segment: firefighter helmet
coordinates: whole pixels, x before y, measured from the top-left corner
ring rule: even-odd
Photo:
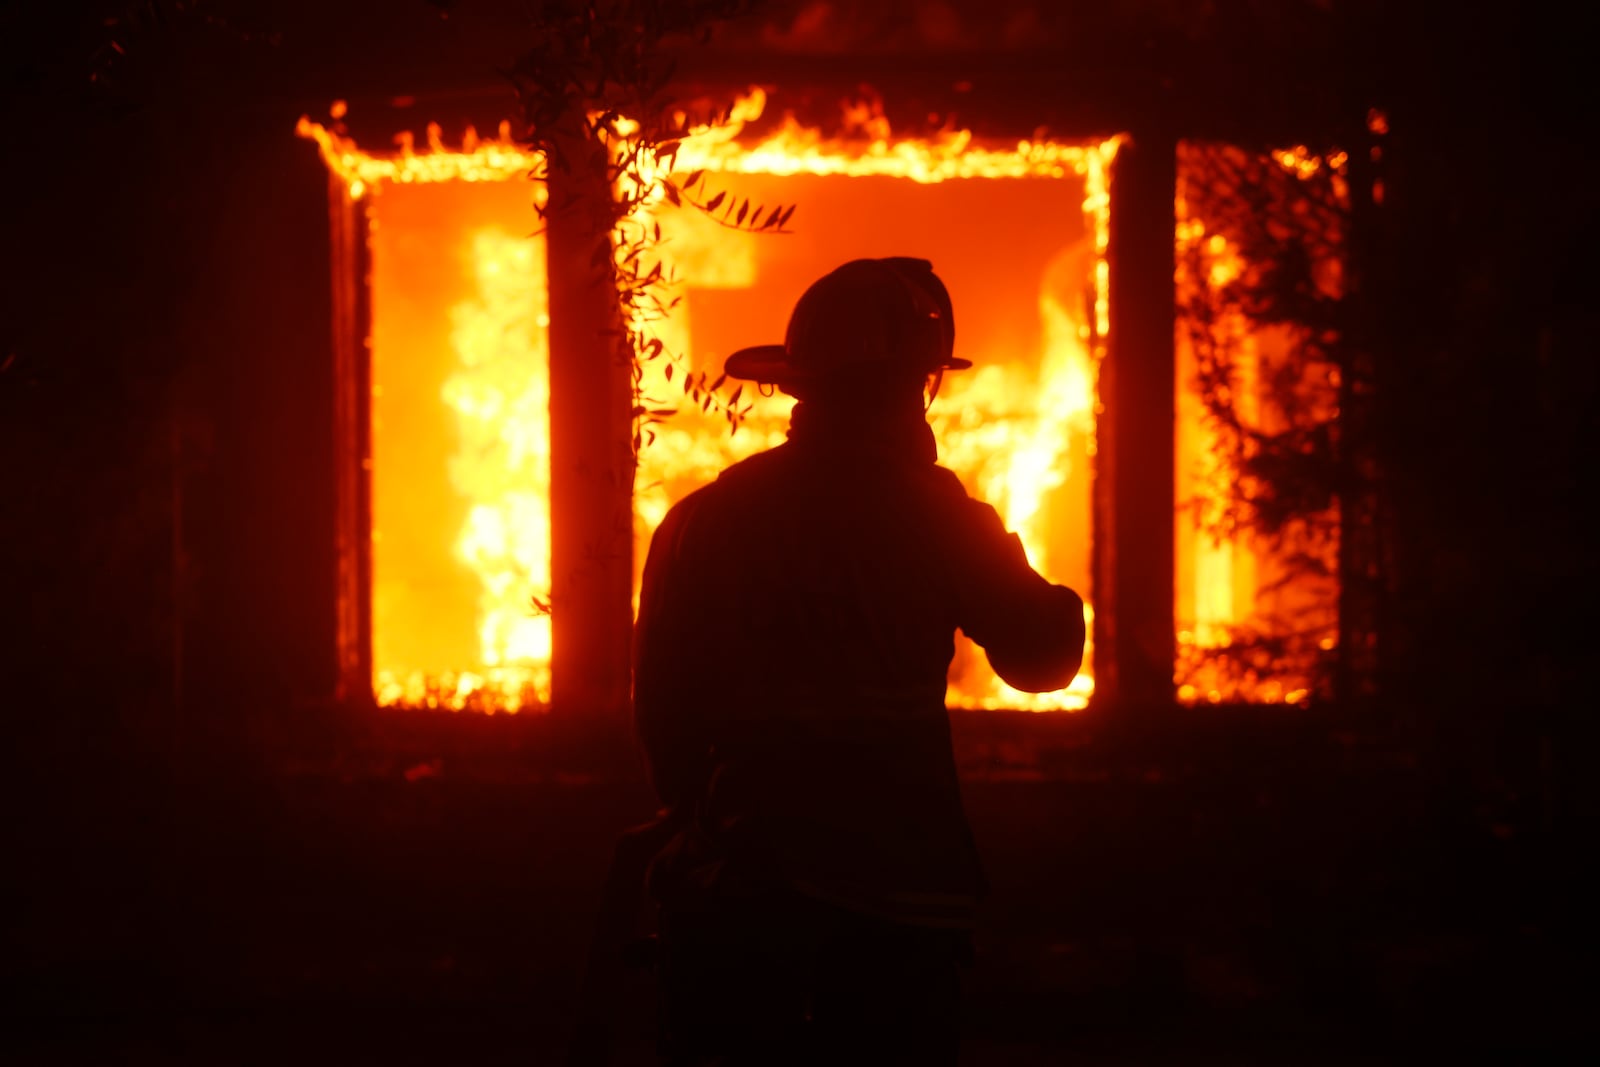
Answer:
[[[799,385],[850,378],[882,370],[907,370],[929,375],[970,367],[971,362],[954,356],[954,322],[950,296],[929,261],[905,256],[849,261],[814,282],[797,301],[789,320],[784,343],[748,347],[729,355],[724,367],[729,376],[778,386]]]

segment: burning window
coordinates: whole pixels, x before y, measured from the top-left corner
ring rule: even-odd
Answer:
[[[749,343],[782,337],[789,309],[807,283],[849,258],[911,253],[932,259],[956,301],[959,350],[976,368],[947,378],[931,413],[945,463],[1019,531],[1034,563],[1052,579],[1089,591],[1096,360],[1103,354],[1106,328],[1107,169],[1116,144],[983,144],[962,131],[927,140],[892,140],[885,131],[844,141],[788,122],[760,140],[742,140],[729,128],[680,149],[677,166],[708,171],[730,197],[801,205],[791,235],[753,234],[725,228],[694,209],[655,205],[664,256],[680,277],[679,306],[658,331],[683,369],[717,374],[727,353]],[[378,703],[508,710],[548,705],[551,669],[549,618],[529,607],[550,583],[549,449],[548,323],[544,254],[531,201],[543,192],[526,178],[537,162],[505,138],[446,149],[431,129],[429,150],[374,156],[320,126],[302,122],[301,134],[319,140],[341,198],[365,224],[370,267],[370,556],[370,671]],[[781,441],[790,402],[781,395],[754,397],[754,409],[738,430],[690,405],[663,425],[642,452],[635,481],[636,571],[650,532],[673,503],[731,462]],[[951,706],[1049,710],[1082,708],[1093,689],[1089,669],[1062,694],[1024,694],[1005,687],[963,638],[951,671]],[[649,364],[646,390],[657,397],[679,393],[663,359]]]
[[[1243,701],[1298,704],[1329,692],[1338,643],[1340,536],[1339,412],[1342,365],[1343,268],[1349,204],[1342,153],[1319,158],[1302,148],[1258,154],[1223,144],[1184,143],[1178,151],[1177,246],[1177,528],[1175,532],[1178,699],[1187,702]]]

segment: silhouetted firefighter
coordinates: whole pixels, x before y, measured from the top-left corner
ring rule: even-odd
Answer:
[[[635,723],[665,815],[618,846],[619,893],[649,854],[648,887],[658,905],[662,1056],[669,1064],[955,1063],[959,970],[966,959],[983,879],[960,796],[945,704],[946,679],[958,627],[984,648],[999,677],[1022,691],[1043,692],[1068,686],[1080,666],[1085,633],[1082,600],[1037,574],[992,507],[970,498],[953,473],[940,466],[926,411],[943,373],[971,365],[955,356],[950,295],[926,260],[892,258],[849,262],[812,284],[793,309],[784,344],[744,349],[727,359],[728,375],[778,387],[797,398],[787,443],[734,465],[672,509],[653,537],[643,579],[635,652]]]

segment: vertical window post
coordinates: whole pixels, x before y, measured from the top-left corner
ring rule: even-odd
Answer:
[[[347,183],[339,174],[329,173],[330,255],[333,291],[333,366],[335,489],[335,614],[337,661],[335,699],[342,704],[371,705],[373,699],[372,622],[371,254],[366,203],[352,197]]]
[[[1104,407],[1099,423],[1096,468],[1095,581],[1098,702],[1143,714],[1173,705],[1174,633],[1174,309],[1176,138],[1164,130],[1137,130],[1118,152],[1113,167],[1108,263],[1110,274],[1110,331],[1107,356],[1100,369],[1099,395]]]

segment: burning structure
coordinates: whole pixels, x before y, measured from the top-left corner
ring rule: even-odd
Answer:
[[[559,230],[536,230],[548,167],[503,124],[491,140],[471,129],[447,147],[438,124],[376,152],[343,132],[341,103],[325,124],[302,120],[298,133],[316,142],[331,174],[338,395],[341,688],[347,699],[495,712],[549,707],[563,669],[559,627],[577,596],[551,596],[562,572],[609,570],[611,589],[636,588],[642,547],[669,505],[732,461],[781,440],[788,405],[782,396],[717,395],[723,356],[753,337],[776,336],[803,283],[846,259],[909,250],[932,259],[952,286],[972,374],[947,380],[932,413],[943,457],[976,495],[994,502],[1046,575],[1086,592],[1096,623],[1085,670],[1070,691],[1039,696],[1009,690],[965,644],[951,669],[951,706],[1045,711],[1083,709],[1105,676],[1120,700],[1303,703],[1330,686],[1328,666],[1339,649],[1339,500],[1331,491],[1289,487],[1295,469],[1333,464],[1340,400],[1337,315],[1307,323],[1271,304],[1267,289],[1288,279],[1323,313],[1340,305],[1348,153],[1317,154],[1304,145],[1262,155],[1201,144],[1138,144],[1140,179],[1118,183],[1122,131],[1090,139],[1008,138],[946,124],[909,137],[894,132],[876,96],[847,98],[831,120],[804,121],[758,86],[675,146],[660,175],[716,186],[715,199],[695,207],[661,184],[640,200],[665,313],[635,325],[640,369],[633,382],[630,541],[561,540],[563,502],[550,474],[574,441],[551,428],[582,384],[552,386],[552,320],[603,332],[552,296]],[[615,612],[572,642],[626,647],[625,612]],[[1271,247],[1248,223],[1257,196],[1277,203]],[[618,444],[630,427],[613,388],[606,422]],[[774,203],[765,226],[742,227],[749,204]]]

